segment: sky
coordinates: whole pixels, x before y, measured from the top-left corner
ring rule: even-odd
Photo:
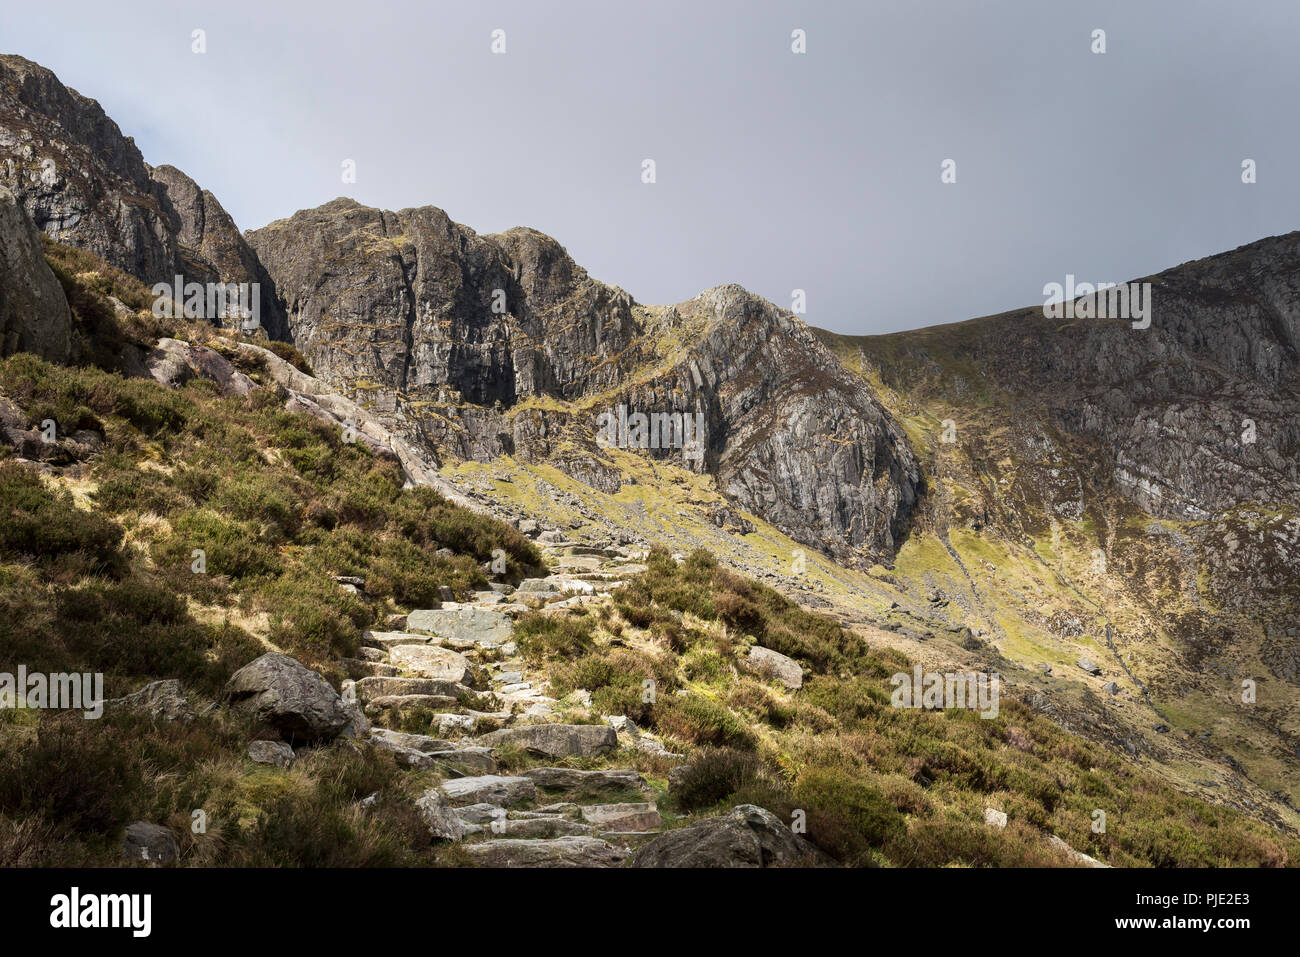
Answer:
[[[1300,100],[1300,13],[1295,0],[1051,0],[803,0],[458,0],[220,0],[68,0],[45,5],[4,0],[0,8],[0,52],[26,55],[100,103],[153,165],[176,165],[216,195],[242,228],[254,228],[344,195],[387,210],[432,204],[481,234],[527,225],[554,236],[593,277],[624,288],[642,303],[677,303],[715,285],[734,281],[788,309],[803,289],[808,323],[848,334],[874,334],[954,321],[1043,302],[1047,283],[1123,281],[1300,227],[1300,129],[1293,106]],[[1256,183],[1242,183],[1242,162],[1254,160]],[[806,53],[792,51],[794,30],[804,30]],[[944,161],[955,162],[955,182],[941,182]],[[194,53],[195,30],[204,30],[206,53]],[[1098,30],[1105,30],[1106,53],[1092,52]],[[655,182],[642,182],[646,159],[654,160]],[[496,30],[504,31],[505,53],[492,52]],[[342,182],[347,160],[355,162],[355,183]]]

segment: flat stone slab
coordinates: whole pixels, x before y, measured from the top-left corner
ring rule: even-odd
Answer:
[[[390,745],[409,748],[427,753],[453,749],[455,745],[451,741],[424,735],[406,733],[388,729],[376,728],[371,730],[371,739],[378,745]]]
[[[606,725],[582,725],[537,724],[520,727],[505,728],[482,736],[477,740],[482,744],[494,747],[506,745],[515,745],[534,753],[553,758],[574,756],[590,757],[599,755],[617,748],[617,737],[614,729]]]
[[[1091,675],[1100,675],[1103,671],[1097,664],[1087,657],[1080,657],[1077,662],[1078,667]]]
[[[478,803],[455,808],[455,813],[464,822],[474,824],[487,824],[498,818],[505,818],[507,814],[506,810],[500,806],[488,803]]]
[[[490,748],[474,747],[463,748],[450,748],[442,751],[428,752],[430,758],[443,764],[462,769],[488,774],[495,773],[499,768]]]
[[[450,802],[457,805],[485,803],[504,806],[534,799],[536,792],[535,786],[529,778],[486,775],[453,779],[445,782],[439,786]]]
[[[362,644],[377,649],[385,650],[401,646],[412,646],[429,644],[429,635],[414,634],[407,632],[387,632],[365,631],[362,636]]]
[[[459,700],[475,698],[475,693],[456,680],[445,679],[373,676],[358,680],[355,686],[358,699],[364,702],[388,696],[432,695],[450,697]]]
[[[522,772],[523,776],[530,778],[538,787],[549,790],[572,791],[624,790],[651,790],[641,774],[633,769],[595,770],[590,771],[564,768],[535,768]]]
[[[473,683],[474,667],[470,661],[457,651],[433,645],[399,645],[390,650],[390,662],[423,678],[442,679],[468,685]]]
[[[605,830],[638,832],[659,830],[663,825],[663,821],[654,802],[638,803],[608,804],[585,806],[581,812],[584,822]]]
[[[383,696],[375,698],[366,703],[365,708],[366,714],[373,715],[388,710],[398,710],[420,708],[425,708],[430,710],[447,709],[453,708],[459,705],[459,701],[453,697],[441,695],[405,695]]]
[[[509,868],[514,867],[545,868],[619,867],[627,856],[627,852],[599,839],[587,836],[570,836],[546,840],[512,839],[492,839],[466,846],[465,849],[480,866]]]
[[[506,838],[548,839],[578,835],[594,836],[597,831],[594,827],[556,816],[538,816],[525,819],[507,819],[485,828],[491,835]]]
[[[426,632],[446,638],[453,638],[471,641],[480,646],[494,647],[510,640],[513,624],[509,617],[493,609],[470,606],[461,606],[456,608],[431,609],[413,611],[408,616],[407,627],[409,631]]]

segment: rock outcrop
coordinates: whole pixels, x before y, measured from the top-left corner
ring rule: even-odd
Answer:
[[[823,863],[824,859],[815,847],[795,834],[770,811],[751,805],[739,805],[723,815],[703,819],[685,827],[664,833],[644,846],[631,862],[634,867],[746,868],[781,866],[807,866]]]
[[[259,283],[261,296],[260,323],[270,338],[284,338],[287,330],[269,278],[230,217],[211,193],[200,189],[188,176],[169,166],[149,167],[135,144],[96,102],[63,85],[53,72],[19,56],[0,55],[0,184],[16,194],[39,230],[57,241],[83,249],[148,283],[170,282],[179,274],[188,282]]]
[[[736,286],[722,286],[668,310],[639,306],[624,292],[591,279],[554,240],[527,228],[481,237],[433,207],[386,212],[342,198],[247,234],[276,284],[294,341],[321,377],[397,429],[450,456],[485,461],[507,453],[527,462],[549,462],[601,491],[617,492],[623,476],[604,451],[601,414],[683,415],[700,426],[697,439],[675,423],[670,435],[661,424],[643,452],[695,471],[711,471],[730,501],[765,518],[798,540],[850,561],[891,557],[906,528],[920,485],[918,466],[900,426],[799,319]],[[639,434],[617,436],[611,444],[638,448]]]
[[[67,360],[71,347],[71,314],[63,289],[44,258],[39,234],[16,196],[0,185],[0,355],[9,355],[19,351],[32,352],[54,361]]]

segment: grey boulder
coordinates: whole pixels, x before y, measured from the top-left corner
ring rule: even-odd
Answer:
[[[316,742],[332,740],[350,726],[351,718],[340,697],[323,677],[289,656],[272,652],[263,655],[235,673],[226,686],[225,693],[234,710],[248,714],[272,728],[286,739]]]

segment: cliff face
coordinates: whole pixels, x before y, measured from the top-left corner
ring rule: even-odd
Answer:
[[[891,555],[916,497],[919,474],[903,433],[869,393],[796,318],[732,285],[668,309],[639,306],[626,292],[591,279],[553,239],[527,228],[481,237],[431,207],[387,213],[341,199],[247,234],[249,241],[275,281],[294,341],[322,377],[423,436],[429,445],[453,456],[484,461],[507,453],[529,462],[550,461],[593,487],[616,492],[623,478],[596,441],[601,413],[700,413],[706,430],[701,454],[693,460],[679,448],[646,449],[649,455],[712,471],[732,502],[772,521],[800,541],[853,561]]]
[[[0,355],[6,356],[21,351],[32,352],[52,361],[62,361],[68,358],[71,340],[71,314],[62,288],[44,258],[40,236],[16,197],[0,185]]]
[[[135,145],[104,112],[98,103],[64,86],[52,72],[19,56],[0,55],[0,183],[17,195],[36,226],[54,240],[84,249],[148,283],[169,282],[178,274],[193,282],[260,282],[266,278],[232,220],[211,194],[200,190],[187,176],[170,167],[150,168]],[[284,324],[270,289],[263,289],[262,324],[273,338],[283,338]]]
[[[1040,308],[891,336],[857,340],[868,355],[876,352],[883,379],[908,391],[910,382],[930,380],[958,400],[954,387],[963,376],[943,376],[943,365],[971,368],[965,387],[978,382],[1015,396],[1014,405],[1041,411],[1049,423],[1097,447],[1099,458],[1122,493],[1152,515],[1176,519],[1204,519],[1245,502],[1282,503],[1300,500],[1300,235],[1294,232],[1164,271],[1140,281],[1152,283],[1150,328],[1138,329],[1120,319],[1047,319]]]

